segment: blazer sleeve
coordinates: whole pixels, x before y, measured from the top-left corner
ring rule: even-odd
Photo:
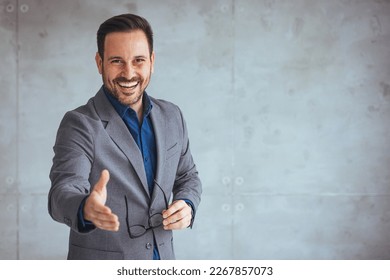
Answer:
[[[66,224],[74,230],[79,232],[78,223],[78,211],[82,202],[88,195],[90,191],[90,183],[88,179],[91,168],[94,151],[93,139],[91,131],[90,120],[84,115],[76,111],[66,113],[60,125],[58,130],[55,144],[53,148],[54,152],[53,164],[50,172],[51,186],[48,196],[48,211],[52,218],[58,222]]]
[[[194,162],[190,149],[190,145],[188,137],[187,126],[181,111],[179,110],[180,118],[181,122],[182,136],[182,146],[181,153],[179,161],[174,185],[173,190],[173,200],[183,199],[185,200],[189,200],[192,202],[193,210],[193,220],[201,198],[202,186],[195,163]],[[193,221],[192,219],[191,226],[192,226]]]

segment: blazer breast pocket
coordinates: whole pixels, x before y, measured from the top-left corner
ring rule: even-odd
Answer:
[[[179,146],[177,142],[175,143],[168,148],[166,152],[166,160],[170,159],[171,158],[179,152]]]

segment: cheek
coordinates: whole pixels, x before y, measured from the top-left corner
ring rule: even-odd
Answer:
[[[109,82],[112,82],[116,77],[117,79],[118,75],[112,71],[105,71],[104,74],[105,80]]]
[[[145,80],[149,80],[153,70],[151,66],[150,68],[147,68],[143,70],[142,75],[143,79]]]

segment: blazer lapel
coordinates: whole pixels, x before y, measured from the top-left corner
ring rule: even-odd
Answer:
[[[102,121],[106,123],[106,130],[111,138],[119,148],[126,156],[133,167],[140,180],[145,191],[148,196],[150,196],[149,193],[143,161],[142,155],[139,149],[130,132],[124,122],[120,117],[111,104],[105,95],[101,88],[94,98],[97,113],[98,113]]]
[[[166,137],[167,133],[166,128],[166,121],[160,108],[155,99],[151,98],[153,103],[153,108],[151,112],[151,118],[153,126],[155,137],[157,153],[157,165],[156,169],[155,180],[160,186],[164,191],[168,200],[170,190],[169,186],[162,185],[162,181],[163,171],[166,154]],[[156,196],[156,192],[160,192],[160,190],[156,190],[157,186],[155,186],[153,192],[152,203]]]
[[[158,183],[161,182],[162,170],[161,170],[164,164],[165,159],[166,145],[165,146],[166,138],[165,140],[166,132],[166,125],[164,117],[162,115],[161,110],[158,105],[154,102],[153,104],[153,108],[151,112],[151,118],[153,126],[155,137],[157,153],[157,165],[156,170],[155,179]]]

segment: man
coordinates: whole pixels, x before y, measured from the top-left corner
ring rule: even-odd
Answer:
[[[148,96],[145,90],[149,83],[154,67],[153,34],[150,25],[144,18],[131,14],[125,14],[110,18],[101,25],[97,33],[98,51],[95,58],[97,66],[103,80],[103,87],[85,105],[66,113],[59,127],[54,148],[53,165],[50,174],[52,185],[49,193],[48,206],[49,212],[53,219],[70,227],[68,259],[174,259],[172,230],[183,229],[192,226],[196,210],[200,202],[201,184],[190,150],[186,126],[180,109],[171,103]]]

